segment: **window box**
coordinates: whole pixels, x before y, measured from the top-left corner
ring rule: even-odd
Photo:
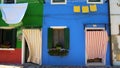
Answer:
[[[87,3],[90,4],[103,4],[103,0],[87,0]]]
[[[50,54],[48,55],[55,56],[64,56],[68,55],[68,50],[64,49],[63,49],[51,48],[53,49],[49,49],[48,53]]]

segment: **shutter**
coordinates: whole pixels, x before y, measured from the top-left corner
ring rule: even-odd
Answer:
[[[53,29],[52,28],[48,28],[48,49],[52,48],[53,44]]]
[[[69,28],[65,28],[64,31],[64,42],[65,40],[64,44],[65,43],[64,47],[65,49],[69,49]]]

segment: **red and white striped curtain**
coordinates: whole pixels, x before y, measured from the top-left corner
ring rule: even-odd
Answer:
[[[29,56],[27,61],[29,62],[38,63],[36,64],[41,64],[41,62],[39,62],[43,59],[41,59],[42,51],[42,37],[41,30],[39,29],[23,29],[24,38],[26,39],[28,45],[29,51]]]
[[[105,60],[106,56],[107,44],[108,40],[108,36],[106,31],[87,31],[85,32],[86,36],[86,47],[87,59],[101,58],[104,60]]]

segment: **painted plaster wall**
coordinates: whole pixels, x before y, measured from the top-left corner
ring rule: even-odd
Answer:
[[[50,4],[50,0],[46,0],[46,3],[44,5],[44,9],[43,24],[43,28],[41,29],[43,29],[42,33],[43,31],[42,42],[43,40],[42,46],[43,44],[42,49],[42,64],[45,65],[73,65],[84,66],[85,64],[85,37],[84,28],[84,24],[94,23],[98,24],[99,23],[107,24],[107,30],[109,35],[109,30],[108,23],[109,25],[108,18],[108,3],[101,4],[97,5],[97,12],[91,13],[93,12],[91,12],[87,14],[83,14],[82,12],[78,13],[74,13],[73,10],[73,6],[75,5],[84,6],[88,5],[89,7],[89,4],[86,4],[86,0],[76,0],[76,3],[75,0],[66,0],[68,1],[66,5],[52,5]],[[68,56],[62,57],[50,56],[48,53],[47,45],[49,44],[47,44],[48,36],[47,38],[48,28],[51,26],[67,26],[70,30],[70,47]],[[106,64],[106,65],[110,65],[110,45],[108,41],[107,53]]]
[[[111,34],[114,35],[118,35],[119,34],[119,30],[120,20],[119,21],[120,16],[118,15],[111,15]]]
[[[3,53],[1,54],[0,55],[1,56],[0,61],[0,63],[13,63],[18,64],[16,63],[20,64],[21,62],[21,50],[22,44],[21,39],[20,41],[18,35],[21,33],[23,28],[28,27],[37,27],[41,28],[42,27],[43,15],[43,1],[41,0],[17,0],[17,3],[24,3],[28,2],[29,3],[28,6],[27,10],[23,19],[19,24],[10,25],[5,23],[2,19],[1,11],[0,14],[0,26],[7,26],[7,27],[11,26],[15,26],[15,27],[17,30],[17,37],[16,35],[17,39],[16,44],[16,49],[12,51],[11,50],[3,51],[5,50],[0,50],[0,53]],[[8,60],[8,56],[10,59],[11,60]],[[14,53],[14,57],[13,55]]]
[[[120,14],[120,8],[119,4],[120,4],[119,0],[110,0],[110,16],[111,20],[110,18],[111,22],[111,34],[114,35],[118,35],[119,33],[119,28],[120,20],[119,22]]]
[[[112,50],[112,59],[113,65],[120,65],[120,56],[119,58],[120,54],[120,19],[119,21],[120,15],[120,1],[118,0],[110,0],[110,17],[111,23],[110,21],[111,25],[111,36],[112,40],[111,38]]]

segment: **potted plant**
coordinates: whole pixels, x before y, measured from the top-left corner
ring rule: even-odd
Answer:
[[[56,45],[56,49],[61,49],[62,47],[61,43],[57,43]]]

